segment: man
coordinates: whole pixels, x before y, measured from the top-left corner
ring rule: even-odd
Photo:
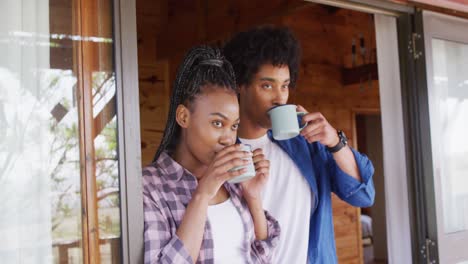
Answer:
[[[300,59],[300,50],[298,42],[287,28],[266,26],[239,33],[223,47],[225,55],[233,66],[239,88],[240,112],[240,125],[238,133],[240,142],[252,145],[253,149],[262,148],[266,156],[270,161],[270,177],[262,195],[264,207],[279,221],[282,231],[278,248],[273,263],[337,263],[332,216],[331,192],[337,194],[341,199],[354,206],[367,207],[373,204],[375,192],[372,180],[374,170],[372,164],[368,158],[347,146],[346,136],[331,126],[322,114],[315,112],[308,113],[302,117],[303,124],[307,123],[300,136],[287,140],[278,141],[272,138],[271,125],[267,112],[271,107],[287,103],[289,92],[296,84]],[[307,112],[303,107],[298,106],[297,110]]]

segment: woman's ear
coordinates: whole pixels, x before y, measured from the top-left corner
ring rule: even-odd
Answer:
[[[190,111],[187,107],[182,104],[179,104],[176,110],[176,114],[175,119],[176,117],[176,122],[183,128],[187,128],[189,124],[190,118]]]

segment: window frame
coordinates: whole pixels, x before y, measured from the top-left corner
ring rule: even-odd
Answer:
[[[114,49],[116,78],[117,100],[118,147],[121,213],[121,244],[122,264],[143,263],[143,250],[144,246],[143,235],[143,201],[141,175],[141,152],[138,74],[137,49],[136,4],[135,0],[113,0],[114,8],[114,35],[115,45]]]

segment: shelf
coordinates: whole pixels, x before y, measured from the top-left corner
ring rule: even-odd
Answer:
[[[353,68],[342,68],[342,84],[346,86],[346,85],[359,84],[357,83],[368,81],[370,77],[373,80],[378,80],[378,75],[377,64],[375,63],[373,64],[366,64],[357,66]]]

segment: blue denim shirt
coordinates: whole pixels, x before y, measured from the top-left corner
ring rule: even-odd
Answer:
[[[338,197],[351,205],[358,207],[368,207],[372,205],[374,201],[375,191],[372,179],[374,172],[374,168],[370,160],[364,155],[352,149],[361,177],[361,182],[355,179],[341,170],[336,163],[331,153],[329,153],[323,145],[317,142],[310,144],[301,136],[296,137],[288,140],[277,141],[273,139],[271,129],[268,133],[269,138],[286,152],[296,165],[309,184],[313,195],[315,202],[311,211],[309,234],[308,257],[309,263],[316,263],[325,264],[337,262],[332,213],[332,207],[331,192],[334,192]]]

